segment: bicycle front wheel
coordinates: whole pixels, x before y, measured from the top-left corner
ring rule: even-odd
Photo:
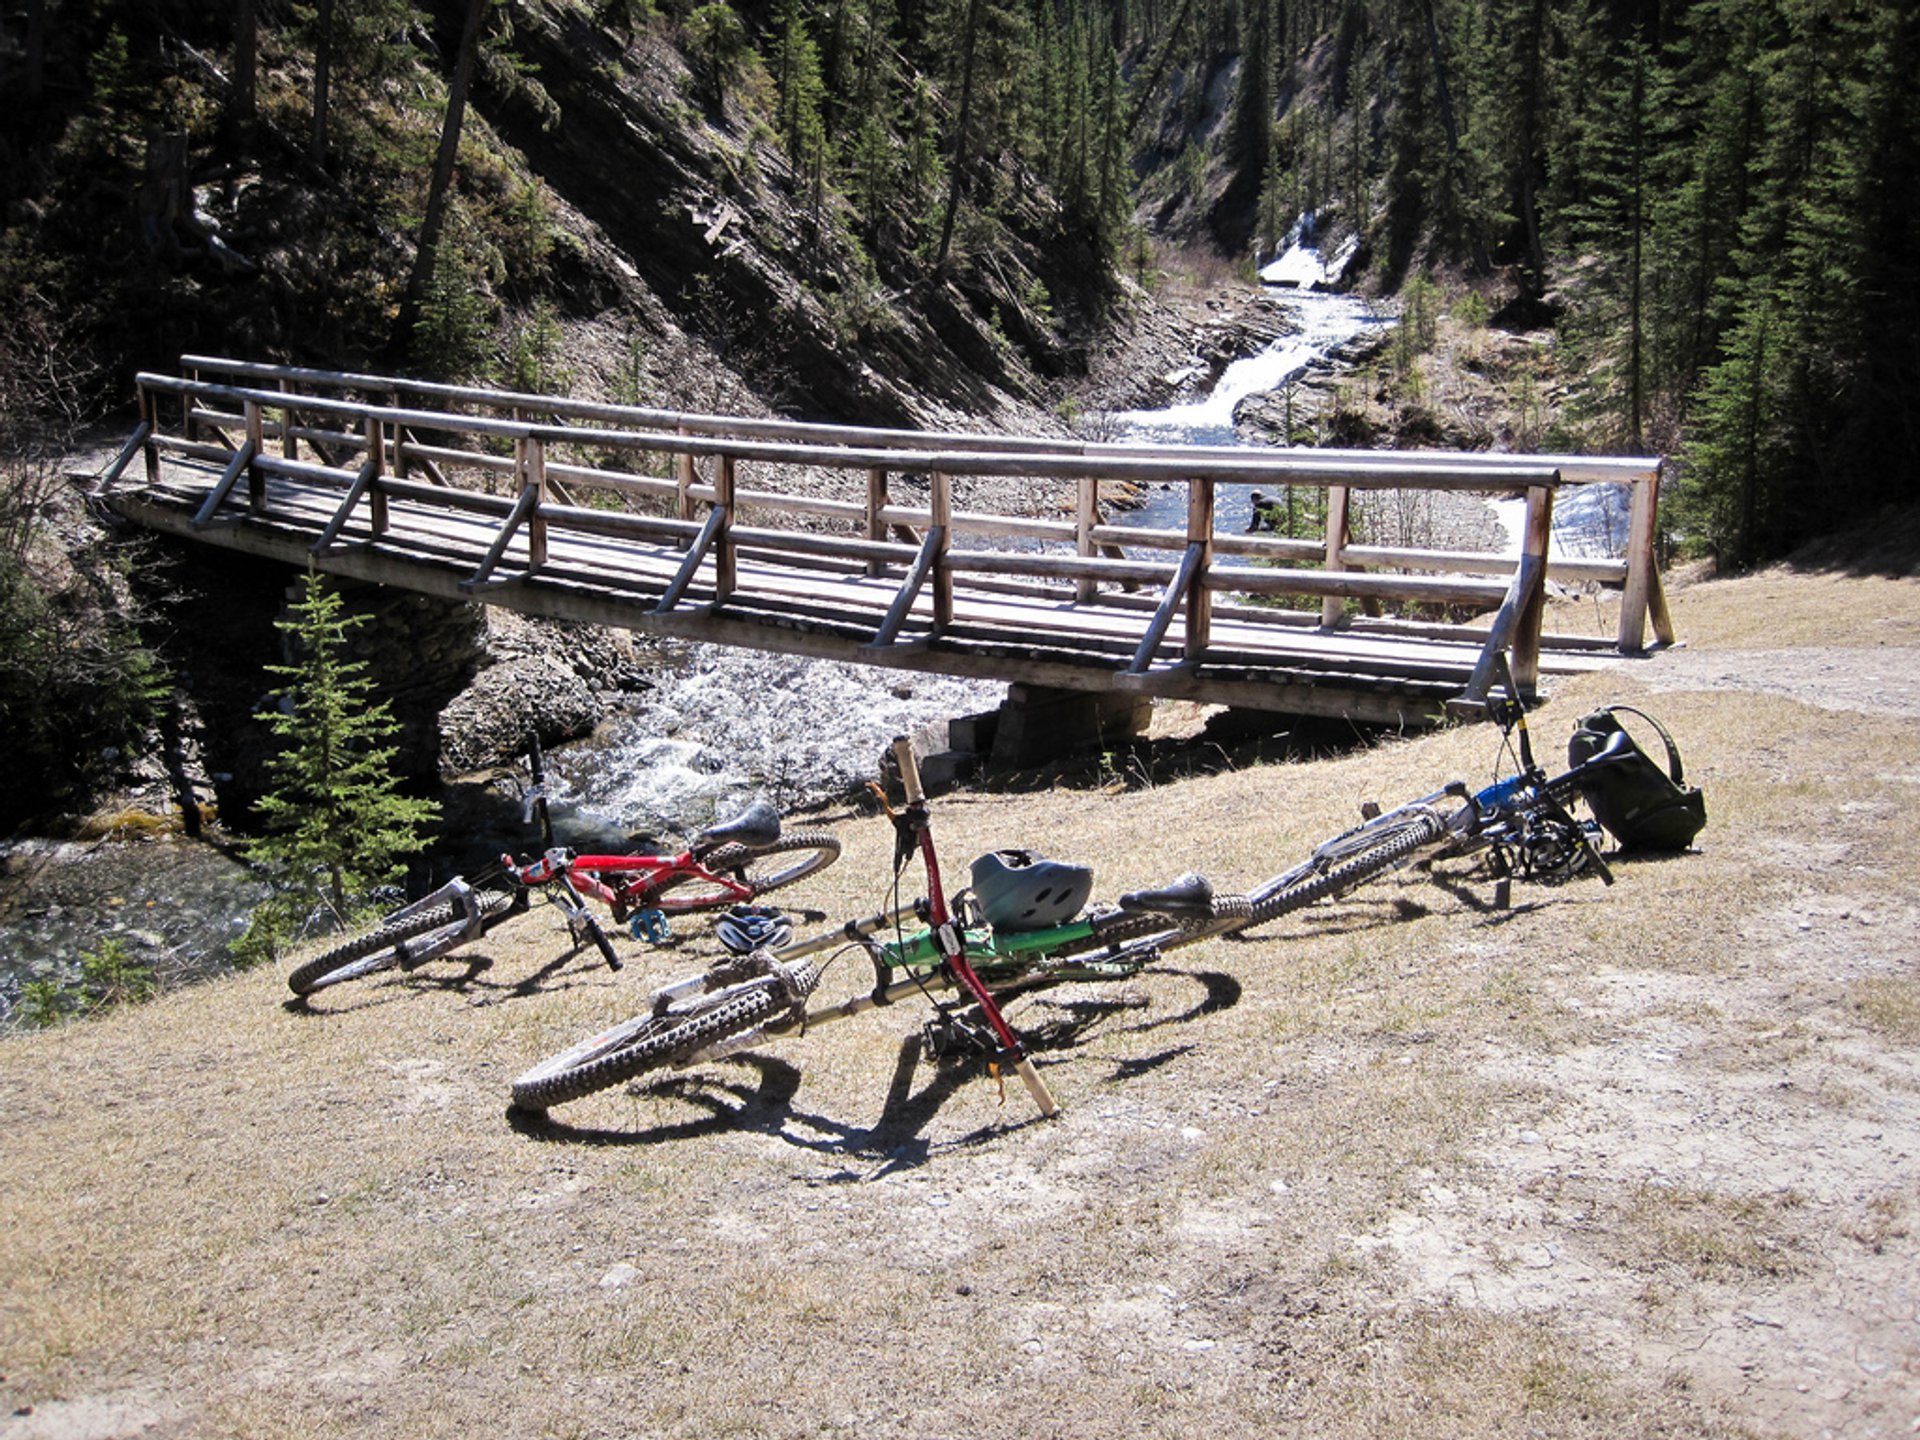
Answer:
[[[758,850],[730,844],[716,850],[703,861],[706,868],[717,874],[730,874],[755,897],[786,886],[827,867],[837,859],[841,850],[839,838],[823,832],[797,832]],[[682,881],[668,881],[655,903],[661,910],[672,913],[725,907],[740,898],[735,890],[693,877]]]
[[[759,985],[747,991],[719,998],[710,1006],[687,1013],[635,1017],[602,1031],[534,1067],[511,1083],[512,1108],[534,1113],[603,1090],[657,1069],[686,1063],[697,1051],[768,1022],[783,1006],[783,999],[769,986]]]
[[[1379,828],[1378,833],[1350,846],[1341,862],[1323,869],[1312,869],[1276,888],[1255,890],[1248,927],[1274,919],[1322,899],[1337,897],[1407,862],[1415,852],[1443,838],[1449,832],[1445,820],[1435,812],[1420,812]]]
[[[333,985],[392,968],[404,959],[403,942],[454,924],[461,919],[465,911],[458,900],[450,898],[416,912],[385,920],[368,930],[343,940],[295,966],[288,976],[288,985],[295,995],[306,996]],[[482,890],[474,893],[483,925],[499,917],[510,907],[513,898],[504,892]]]

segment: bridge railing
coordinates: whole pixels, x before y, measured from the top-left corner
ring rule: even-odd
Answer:
[[[1252,452],[1283,468],[1300,459],[1300,479],[1268,474],[1268,483],[1322,484],[1329,492],[1329,538],[1325,546],[1303,540],[1274,549],[1271,541],[1220,535],[1216,553],[1304,561],[1323,560],[1330,569],[1423,571],[1512,576],[1519,560],[1511,554],[1358,544],[1334,520],[1349,513],[1339,474],[1348,468],[1367,473],[1383,466],[1410,476],[1406,488],[1423,489],[1417,478],[1427,467],[1481,471],[1504,482],[1486,488],[1499,494],[1521,491],[1527,471],[1557,470],[1562,485],[1617,484],[1629,489],[1629,530],[1623,556],[1595,558],[1548,557],[1549,579],[1619,585],[1623,591],[1616,641],[1623,654],[1643,650],[1650,621],[1658,644],[1671,644],[1675,637],[1657,569],[1657,514],[1663,463],[1659,457],[1314,449]],[[700,437],[934,453],[951,452],[1160,460],[1179,466],[1200,458],[1246,459],[1249,448],[1112,444],[1071,439],[839,426],[782,419],[701,414],[395,377],[276,365],[189,354],[180,362],[187,375],[270,385],[284,392],[385,397],[389,404],[489,417]],[[1104,522],[1098,478],[1080,481],[1074,539],[1086,553],[1112,553],[1114,546],[1178,549],[1183,542],[1164,531]],[[675,490],[683,519],[691,516],[692,490],[699,484],[691,453],[679,455]],[[884,467],[870,479],[869,538],[878,538],[876,512],[885,502],[887,476]],[[433,448],[409,444],[408,449],[432,465]],[[790,500],[795,513],[840,514],[824,504],[807,513]],[[1057,540],[1057,530],[1031,536]]]
[[[141,375],[142,425],[106,481],[110,485],[140,450],[156,478],[160,450],[223,466],[196,519],[210,523],[244,477],[249,507],[264,507],[269,474],[337,484],[343,498],[313,548],[335,546],[363,505],[374,536],[386,530],[388,501],[401,497],[490,517],[495,535],[469,584],[492,584],[517,540],[530,572],[547,565],[550,529],[674,546],[682,559],[655,608],[680,606],[703,574],[716,603],[733,596],[742,555],[901,578],[872,644],[903,644],[923,595],[936,631],[952,623],[955,576],[977,587],[1063,584],[1079,602],[1153,611],[1128,665],[1136,673],[1149,668],[1179,620],[1183,661],[1207,652],[1216,600],[1237,617],[1255,613],[1267,624],[1333,626],[1350,602],[1464,605],[1496,611],[1491,629],[1468,630],[1484,647],[1472,690],[1481,689],[1495,650],[1510,649],[1517,678],[1531,686],[1537,673],[1545,578],[1551,572],[1624,585],[1619,649],[1639,649],[1649,607],[1662,641],[1673,638],[1651,561],[1657,461],[1211,448],[1170,449],[868,429],[684,414],[405,380],[188,356],[184,376]],[[1527,523],[1518,557],[1352,544],[1349,497],[1367,489],[1523,491]],[[1597,562],[1549,560],[1552,494],[1572,473],[1584,481],[1623,478],[1634,486],[1634,535],[1645,534],[1644,558]],[[1324,542],[1218,533],[1214,501],[1219,484],[1318,486],[1329,494]],[[1071,519],[1001,514],[956,507],[956,487],[975,477],[1029,480],[1070,501]],[[1109,523],[1102,508],[1102,486],[1184,484],[1187,522],[1180,532]],[[1317,597],[1318,614],[1236,605],[1231,596]],[[1264,563],[1218,566],[1226,554]],[[1426,624],[1421,633],[1456,633],[1456,627]]]

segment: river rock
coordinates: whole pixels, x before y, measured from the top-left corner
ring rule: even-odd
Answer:
[[[587,736],[604,720],[627,710],[653,686],[662,647],[630,631],[530,619],[499,608],[488,612],[487,662],[439,715],[439,752],[442,775],[449,777],[509,762],[525,754],[528,734],[537,734],[545,745]]]

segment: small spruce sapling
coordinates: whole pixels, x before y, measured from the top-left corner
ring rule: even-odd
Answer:
[[[283,748],[267,764],[276,786],[257,806],[266,832],[246,846],[248,858],[265,868],[274,893],[257,909],[242,945],[243,958],[263,958],[319,911],[346,923],[375,887],[401,878],[407,858],[426,848],[426,830],[439,816],[437,802],[403,795],[391,764],[397,748],[383,743],[401,728],[384,701],[374,701],[365,662],[346,658],[350,634],[366,617],[346,614],[340,594],[310,572],[288,619],[275,622],[291,639],[295,663],[266,668],[286,681],[273,695],[278,707],[256,716],[279,736]]]

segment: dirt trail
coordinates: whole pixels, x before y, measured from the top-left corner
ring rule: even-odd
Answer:
[[[1784,571],[1674,590],[1682,650],[1566,685],[1534,721],[1543,748],[1602,700],[1644,702],[1675,730],[1712,814],[1695,854],[1619,863],[1616,882],[1520,891],[1507,911],[1471,873],[1409,874],[1246,939],[1193,948],[1133,985],[1065,992],[1019,1011],[1066,1112],[1041,1124],[1019,1094],[915,1060],[910,1006],[555,1113],[545,1127],[508,1123],[506,1082],[534,1059],[633,1009],[644,986],[708,953],[697,926],[618,976],[565,950],[553,912],[539,909],[472,957],[286,1011],[280,976],[256,972],[0,1048],[8,1165],[0,1180],[0,1415],[1,1438],[237,1435],[879,1436],[1196,1435],[1911,1436],[1920,1428],[1920,824],[1912,657],[1920,648],[1920,582]],[[1372,798],[1397,799],[1488,771],[1490,734],[1462,729],[1315,765],[1272,766],[1129,791],[944,798],[936,813],[951,858],[1018,841],[1094,861],[1102,896],[1196,864],[1227,884],[1272,874]],[[845,816],[846,856],[804,897],[837,915],[873,908],[884,892],[886,827]],[[1555,622],[1608,628],[1589,601]],[[829,983],[862,987],[851,961]]]

